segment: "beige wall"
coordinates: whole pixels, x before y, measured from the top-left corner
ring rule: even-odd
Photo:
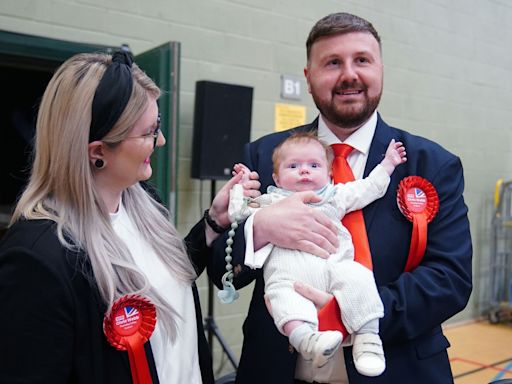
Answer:
[[[170,40],[181,42],[180,164],[178,228],[184,234],[200,216],[201,208],[209,200],[209,183],[204,181],[202,197],[199,181],[190,179],[190,165],[195,81],[208,80],[254,86],[252,139],[272,131],[274,104],[280,101],[280,74],[301,76],[305,60],[304,42],[310,28],[317,19],[331,12],[350,11],[371,20],[382,36],[385,67],[385,89],[380,111],[388,123],[437,141],[461,157],[465,167],[467,203],[469,207],[474,249],[474,269],[475,291],[466,311],[453,320],[462,320],[478,316],[483,308],[489,273],[490,225],[494,184],[498,178],[512,179],[511,125],[512,79],[512,4],[507,0],[365,0],[344,1],[323,0],[152,0],[148,1],[132,0],[1,0],[0,5],[0,29],[72,41],[114,45],[127,43],[136,54]],[[241,343],[241,326],[250,295],[250,287],[242,292],[242,299],[232,305],[215,304],[216,319],[230,345],[239,354]],[[316,116],[316,111],[307,94],[297,103],[308,106],[308,121]],[[204,276],[200,282],[202,298],[206,295]],[[217,355],[215,365],[219,368],[221,359]]]

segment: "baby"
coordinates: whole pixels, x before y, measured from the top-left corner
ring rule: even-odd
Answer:
[[[338,251],[326,260],[302,251],[277,247],[271,244],[255,253],[250,250],[246,252],[245,264],[253,268],[264,268],[265,293],[270,302],[273,319],[279,331],[288,337],[291,345],[307,360],[313,360],[313,366],[320,367],[325,365],[338,349],[344,337],[339,331],[318,331],[317,311],[313,303],[296,292],[293,287],[294,281],[300,281],[333,294],[340,306],[343,322],[349,333],[353,334],[353,357],[355,366],[359,373],[368,376],[378,376],[385,370],[385,359],[379,332],[379,318],[383,317],[383,306],[371,271],[354,260],[354,250],[350,233],[341,223],[341,218],[348,212],[361,209],[384,195],[395,167],[406,161],[406,153],[402,143],[392,140],[381,163],[377,165],[367,178],[333,186],[331,178],[332,149],[311,133],[295,133],[282,142],[273,152],[273,178],[277,187],[269,186],[266,194],[247,202],[239,188],[232,188],[229,213],[231,220],[241,220],[256,212],[259,207],[267,206],[281,200],[295,192],[313,190],[323,199],[318,203],[310,203],[313,208],[322,210],[337,226],[340,245]],[[243,172],[248,174],[249,170],[242,163],[234,166],[235,172]]]

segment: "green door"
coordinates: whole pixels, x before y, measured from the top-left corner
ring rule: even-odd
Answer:
[[[116,47],[59,40],[11,32],[0,30],[0,79],[5,95],[0,107],[0,177],[2,185],[0,189],[0,237],[10,221],[12,212],[28,178],[33,138],[33,123],[38,104],[48,82],[57,68],[68,58],[76,53],[101,51],[112,52]]]
[[[162,95],[159,101],[160,110],[162,115],[162,129],[168,144],[156,151],[152,164],[154,171],[152,180],[165,204],[170,209],[176,221],[177,209],[176,210],[177,199],[176,193],[177,169],[178,102],[180,46],[178,42],[169,42],[134,57],[137,63],[157,84],[162,90]],[[0,68],[21,68],[36,72],[46,72],[49,79],[56,68],[65,60],[76,53],[101,51],[110,53],[119,48],[117,47],[66,41],[4,31],[0,30]],[[0,228],[9,221],[5,219],[0,205]],[[15,202],[9,202],[6,212],[10,211]]]
[[[156,187],[162,199],[173,215],[175,222],[177,221],[177,195],[178,135],[179,70],[180,52],[180,44],[176,42],[169,42],[140,54],[135,57],[135,61],[155,82],[161,88],[162,92],[159,102],[159,107],[161,114],[161,127],[167,141],[165,146],[158,148],[152,158],[153,175],[151,181]]]

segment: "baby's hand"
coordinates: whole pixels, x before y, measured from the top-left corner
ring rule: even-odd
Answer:
[[[406,162],[406,151],[404,146],[402,142],[396,142],[393,138],[390,143],[386,152],[385,157],[388,157],[389,159],[395,167],[401,164]]]
[[[405,148],[402,142],[396,142],[393,138],[388,147],[383,160],[381,164],[385,169],[390,176],[394,172],[395,167],[407,161]]]
[[[232,173],[233,176],[237,174],[242,173],[242,178],[239,183],[243,184],[250,180],[250,175],[251,171],[248,167],[241,163],[238,163],[234,165]]]

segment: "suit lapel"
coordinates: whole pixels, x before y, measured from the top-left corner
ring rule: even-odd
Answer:
[[[314,121],[309,124],[296,128],[297,129],[293,131],[296,131],[313,132],[318,130],[318,121],[319,117],[317,117]]]
[[[393,138],[391,129],[381,118],[379,113],[378,118],[377,125],[373,139],[371,144],[367,161],[364,172],[364,177],[367,177],[370,172],[381,162],[384,157],[388,145],[391,139]],[[385,197],[377,200],[373,203],[363,209],[363,213],[365,221],[365,225],[368,233],[370,233],[375,215],[375,214],[379,209],[380,205],[384,203]]]

